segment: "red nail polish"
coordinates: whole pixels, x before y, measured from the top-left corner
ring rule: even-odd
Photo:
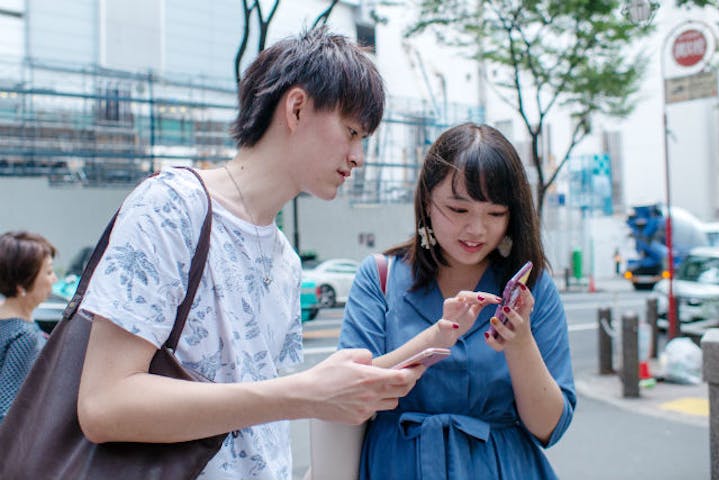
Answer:
[[[452,326],[453,329],[459,329],[459,324],[455,323]]]
[[[484,332],[485,339],[488,339],[489,338],[489,334],[488,332]]]
[[[519,283],[520,288],[524,291],[528,290],[527,289],[527,286],[525,284],[521,283]]]
[[[477,297],[479,301],[484,301],[485,299],[485,297],[481,295],[477,295],[479,296]]]
[[[503,309],[504,313],[508,313],[510,312],[510,308],[507,306],[505,306],[501,309]]]

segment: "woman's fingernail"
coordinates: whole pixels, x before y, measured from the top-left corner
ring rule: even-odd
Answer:
[[[485,339],[488,339],[489,338],[489,334],[488,332],[484,332]]]
[[[485,299],[485,297],[481,295],[478,295],[477,299],[480,301],[484,301]]]
[[[504,313],[508,313],[510,312],[510,308],[508,306],[504,306],[503,308],[502,306],[502,309]]]
[[[519,283],[520,288],[524,291],[528,290],[527,289],[527,286],[525,284],[521,283]]]
[[[460,326],[458,325],[460,324],[454,323],[452,325],[453,330],[454,329],[459,329]]]
[[[493,325],[497,325],[498,321],[499,320],[495,317],[493,317],[490,319],[490,323]]]

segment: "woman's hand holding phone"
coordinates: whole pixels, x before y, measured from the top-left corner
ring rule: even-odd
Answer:
[[[485,306],[500,303],[501,299],[495,295],[486,292],[466,291],[462,291],[453,297],[445,299],[443,307],[443,317],[435,324],[437,339],[431,343],[440,347],[451,348],[456,342],[458,338],[469,330],[475,322],[480,312]]]
[[[503,350],[510,344],[514,344],[523,338],[531,338],[529,318],[534,305],[534,298],[526,285],[527,279],[531,270],[531,262],[527,262],[509,281],[503,293],[503,302],[498,306],[494,316],[490,320],[490,328],[485,334],[486,341],[494,349],[498,351]]]

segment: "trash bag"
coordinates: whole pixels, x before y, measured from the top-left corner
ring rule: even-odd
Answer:
[[[702,382],[702,350],[692,340],[687,337],[679,337],[669,341],[660,357],[660,365],[663,367],[665,380],[669,382],[684,384],[698,384]]]

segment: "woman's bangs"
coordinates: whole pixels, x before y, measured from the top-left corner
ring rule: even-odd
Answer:
[[[458,172],[454,173],[453,184],[453,189],[456,190],[457,183],[462,179],[459,173],[463,173],[466,191],[472,199],[482,202],[489,202],[501,205],[510,205],[510,193],[509,172],[504,161],[493,152],[484,150],[473,150],[466,153],[458,164]]]

